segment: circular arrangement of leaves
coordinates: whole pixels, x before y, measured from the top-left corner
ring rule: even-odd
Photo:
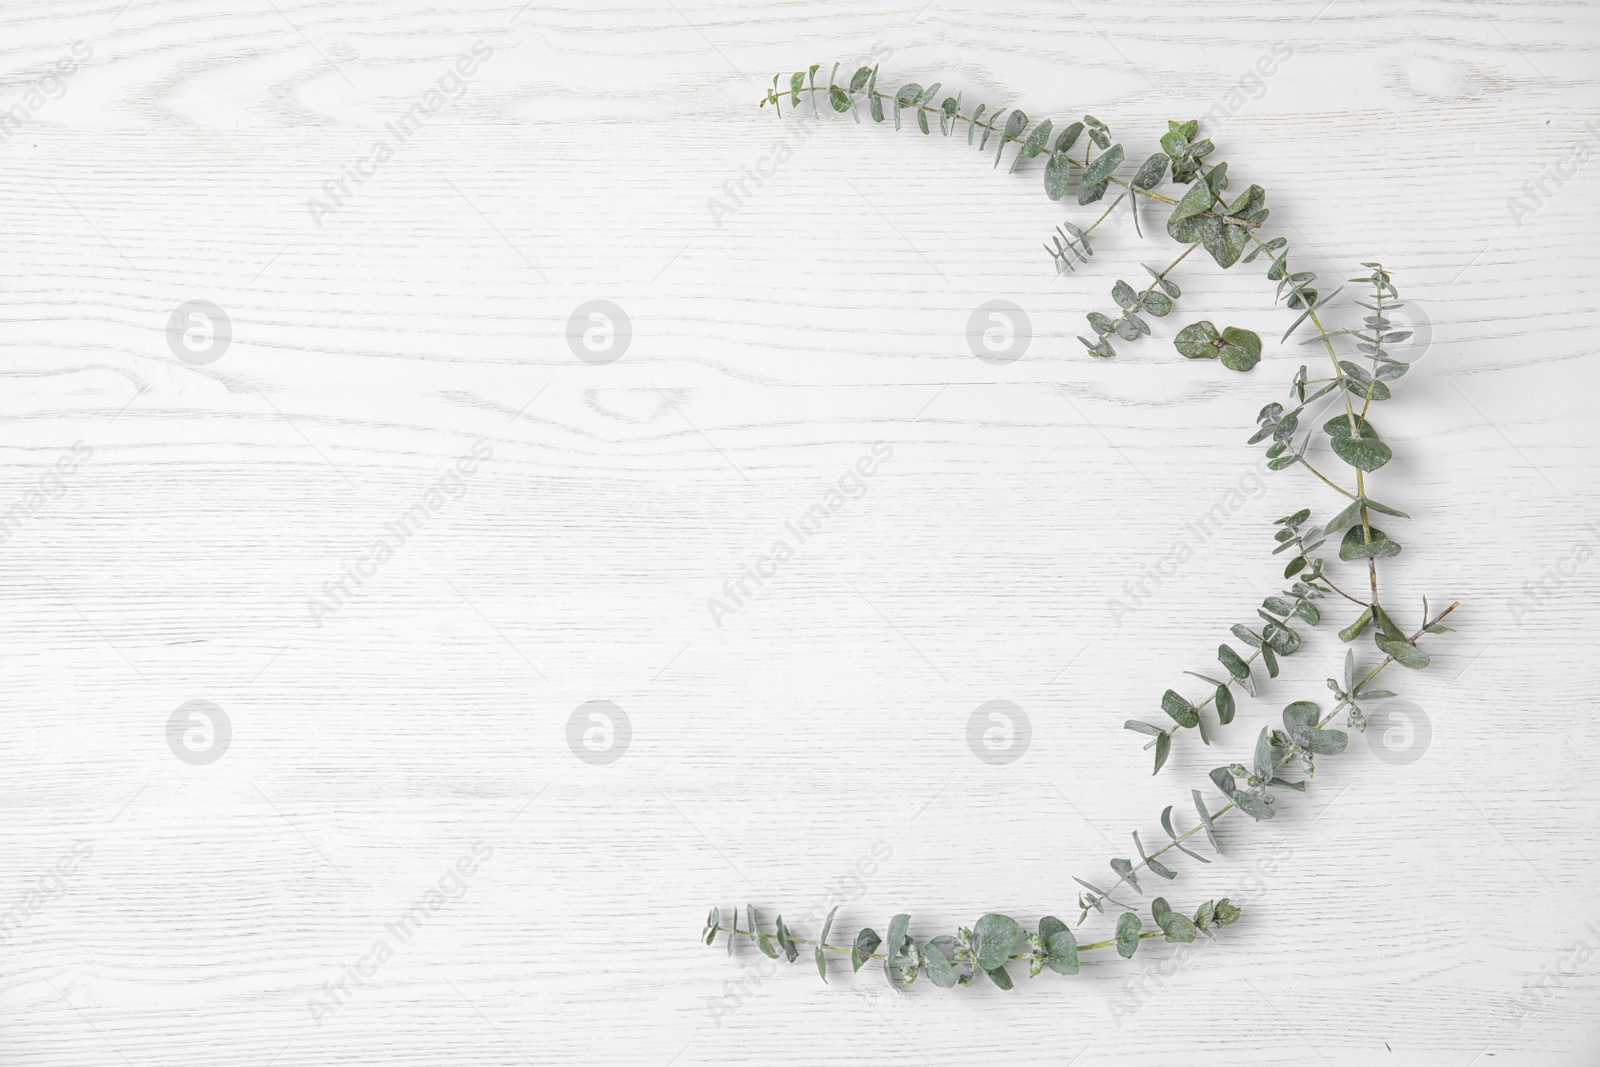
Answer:
[[[1326,372],[1295,371],[1289,404],[1271,402],[1259,411],[1249,443],[1263,447],[1270,471],[1299,467],[1339,496],[1340,510],[1318,527],[1306,507],[1277,520],[1273,553],[1285,556],[1283,592],[1263,599],[1255,619],[1230,627],[1235,644],[1219,644],[1214,673],[1187,671],[1205,686],[1195,698],[1168,688],[1159,701],[1165,723],[1128,719],[1125,728],[1146,738],[1159,774],[1180,731],[1194,731],[1204,744],[1236,718],[1236,689],[1255,698],[1305,640],[1302,629],[1320,626],[1325,606],[1344,601],[1355,615],[1337,634],[1347,648],[1340,677],[1328,679],[1332,707],[1300,699],[1283,707],[1280,727],[1262,727],[1250,763],[1217,766],[1208,777],[1220,796],[1213,812],[1199,789],[1191,790],[1195,825],[1180,830],[1170,805],[1159,816],[1166,843],[1151,849],[1132,832],[1137,858],[1113,858],[1109,888],[1079,877],[1078,927],[1093,913],[1116,918],[1109,937],[1083,942],[1068,923],[1046,914],[1028,931],[1013,917],[989,912],[953,935],[913,937],[908,913],[893,916],[883,936],[866,927],[843,945],[829,942],[838,906],[830,911],[816,939],[798,936],[779,915],[769,930],[753,907],[711,910],[701,937],[708,946],[723,934],[730,956],[739,939],[750,939],[766,957],[794,962],[806,945],[824,982],[830,954],[848,957],[853,970],[880,959],[890,984],[901,989],[925,975],[936,987],[968,986],[982,974],[1005,990],[1013,986],[1010,963],[1025,963],[1029,974],[1079,972],[1081,954],[1111,949],[1129,959],[1146,939],[1189,943],[1238,921],[1242,910],[1225,898],[1204,901],[1188,914],[1157,895],[1149,904],[1150,924],[1124,896],[1145,894],[1139,879],[1174,880],[1173,851],[1203,864],[1211,861],[1190,847],[1202,833],[1215,853],[1223,851],[1217,824],[1234,811],[1258,821],[1275,817],[1281,790],[1305,792],[1318,756],[1342,754],[1350,738],[1333,720],[1359,731],[1368,727],[1367,704],[1396,696],[1377,682],[1391,664],[1420,670],[1430,663],[1418,640],[1450,629],[1442,623],[1457,603],[1431,614],[1425,597],[1417,626],[1409,634],[1380,599],[1380,561],[1399,555],[1402,546],[1377,525],[1378,517],[1406,518],[1405,513],[1370,496],[1366,477],[1388,465],[1393,453],[1368,416],[1411,367],[1400,352],[1413,335],[1392,317],[1404,305],[1389,273],[1373,261],[1352,282],[1366,289],[1360,327],[1328,329],[1321,315],[1344,286],[1322,290],[1314,273],[1291,267],[1287,238],[1261,234],[1270,215],[1264,189],[1254,183],[1230,196],[1229,170],[1194,121],[1170,122],[1155,152],[1124,177],[1125,149],[1092,114],[1060,126],[1048,119],[1034,125],[1021,110],[964,108],[961,94],[939,98],[940,84],[906,83],[890,94],[878,90],[878,67],[860,67],[841,84],[836,63],[825,85],[817,82],[819,67],[775,78],[761,105],[831,111],[900,128],[910,120],[923,135],[964,136],[981,153],[994,143],[996,168],[1012,148],[1011,172],[1041,158],[1044,190],[1053,202],[1073,195],[1080,206],[1112,199],[1088,226],[1062,222],[1045,245],[1059,271],[1075,271],[1094,255],[1093,232],[1125,202],[1141,235],[1140,208],[1167,205],[1166,232],[1184,248],[1141,289],[1119,279],[1111,291],[1116,312],[1088,314],[1091,336],[1079,338],[1094,358],[1115,357],[1114,341],[1133,342],[1152,333],[1146,319],[1171,315],[1182,293],[1170,274],[1198,248],[1224,269],[1265,257],[1277,300],[1296,316],[1281,340],[1300,334],[1329,358]],[[1261,340],[1251,331],[1199,321],[1179,329],[1173,343],[1185,358],[1215,358],[1230,371],[1249,372],[1261,360]],[[1362,582],[1336,583],[1321,549],[1337,534],[1337,562],[1353,565]],[[1355,643],[1368,633],[1377,651],[1371,664],[1358,661]],[[1348,469],[1327,473],[1317,444]],[[1311,406],[1320,402],[1334,413],[1319,424]],[[1169,180],[1187,188],[1175,197],[1159,191]]]

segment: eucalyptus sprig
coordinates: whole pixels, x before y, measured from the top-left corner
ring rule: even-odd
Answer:
[[[1387,465],[1394,453],[1368,419],[1372,405],[1392,397],[1392,384],[1409,370],[1387,347],[1407,339],[1387,315],[1402,305],[1391,277],[1377,262],[1364,264],[1372,294],[1361,329],[1327,329],[1321,315],[1342,288],[1320,292],[1314,272],[1291,268],[1287,237],[1260,235],[1270,215],[1263,187],[1252,184],[1229,200],[1228,163],[1213,161],[1215,146],[1192,121],[1170,122],[1156,152],[1127,177],[1118,173],[1128,154],[1092,114],[1058,128],[1050,119],[1034,126],[1021,110],[963,109],[961,94],[939,98],[940,84],[905,83],[891,95],[877,90],[878,68],[860,67],[841,85],[836,64],[825,86],[816,83],[818,69],[776,77],[762,104],[799,106],[807,95],[816,114],[820,95],[834,111],[900,127],[908,113],[923,134],[953,135],[965,123],[967,143],[983,151],[996,138],[994,167],[1014,145],[1011,172],[1042,156],[1045,195],[1058,202],[1075,188],[1079,205],[1097,203],[1116,185],[1117,197],[1087,226],[1062,221],[1046,246],[1060,271],[1074,270],[1095,255],[1091,234],[1126,200],[1140,234],[1140,201],[1170,206],[1166,232],[1187,247],[1141,291],[1119,280],[1111,293],[1120,315],[1089,314],[1096,341],[1080,338],[1093,356],[1114,356],[1109,336],[1131,341],[1151,333],[1141,315],[1168,315],[1181,292],[1168,275],[1198,247],[1223,269],[1266,255],[1276,300],[1297,314],[1282,340],[1309,325],[1313,334],[1301,343],[1323,346],[1332,369],[1317,379],[1302,365],[1291,383],[1292,410],[1274,401],[1260,410],[1251,444],[1265,443],[1269,470],[1298,466],[1343,498],[1340,509],[1322,530],[1311,524],[1309,506],[1277,521],[1274,554],[1292,552],[1282,574],[1291,587],[1261,601],[1258,626],[1235,625],[1231,633],[1252,652],[1245,656],[1226,643],[1217,648],[1224,679],[1189,671],[1213,688],[1198,704],[1169,688],[1160,700],[1170,728],[1130,719],[1125,728],[1150,736],[1159,773],[1179,729],[1195,729],[1210,743],[1203,711],[1214,704],[1218,725],[1228,725],[1238,714],[1232,687],[1259,696],[1258,659],[1270,679],[1278,674],[1278,658],[1298,652],[1304,642],[1292,619],[1317,627],[1324,611],[1316,603],[1333,594],[1361,609],[1338,636],[1349,644],[1371,629],[1381,660],[1362,674],[1348,649],[1342,677],[1327,679],[1337,701],[1328,713],[1308,699],[1291,702],[1281,711],[1282,728],[1262,727],[1250,763],[1214,767],[1209,778],[1227,802],[1213,813],[1192,789],[1197,824],[1179,832],[1170,805],[1160,815],[1167,843],[1151,851],[1132,833],[1137,860],[1111,859],[1116,881],[1109,891],[1079,877],[1079,924],[1094,912],[1118,911],[1114,938],[1083,945],[1061,921],[1047,915],[1032,934],[1004,915],[986,914],[973,928],[920,943],[909,935],[909,915],[892,919],[886,943],[873,929],[862,929],[849,947],[827,944],[833,912],[816,941],[795,937],[780,918],[769,935],[747,907],[747,931],[711,912],[703,936],[707,944],[726,931],[730,954],[736,937],[750,937],[768,957],[796,960],[800,943],[810,945],[825,980],[827,953],[849,953],[856,970],[868,959],[883,959],[891,983],[903,986],[925,972],[937,986],[967,985],[981,972],[1008,989],[1007,962],[1028,959],[1031,974],[1077,966],[1077,953],[1114,946],[1126,958],[1148,937],[1182,941],[1237,920],[1240,912],[1226,900],[1203,903],[1191,919],[1174,912],[1164,897],[1151,902],[1156,929],[1147,931],[1135,907],[1111,895],[1127,889],[1142,895],[1141,871],[1170,881],[1179,875],[1161,859],[1175,850],[1201,863],[1210,862],[1185,844],[1201,832],[1222,853],[1216,822],[1237,810],[1257,821],[1276,816],[1278,790],[1305,791],[1316,770],[1316,756],[1343,753],[1349,736],[1330,724],[1342,711],[1353,730],[1366,727],[1362,702],[1395,695],[1373,683],[1391,663],[1422,670],[1431,660],[1416,644],[1423,635],[1448,632],[1442,621],[1458,604],[1431,616],[1424,598],[1420,627],[1408,637],[1380,600],[1378,560],[1397,556],[1402,547],[1374,524],[1373,514],[1404,518],[1405,513],[1370,496],[1365,477]],[[1261,359],[1260,339],[1250,331],[1200,321],[1180,330],[1174,345],[1187,358],[1216,358],[1231,370],[1250,370]],[[1337,559],[1366,568],[1367,588],[1356,595],[1335,582],[1319,549],[1342,529]],[[1349,487],[1312,463],[1314,443],[1354,470]],[[1308,407],[1336,393],[1344,412],[1317,426]],[[1368,364],[1341,357],[1335,343],[1351,339]],[[1169,174],[1187,188],[1179,198],[1157,191]]]
[[[1145,748],[1155,747],[1154,774],[1159,772],[1170,754],[1172,738],[1178,729],[1196,729],[1205,745],[1212,743],[1202,712],[1213,705],[1219,725],[1227,725],[1234,720],[1237,705],[1230,687],[1237,685],[1253,697],[1258,695],[1259,677],[1251,667],[1259,659],[1269,679],[1279,676],[1279,657],[1292,656],[1303,647],[1302,635],[1290,622],[1296,618],[1313,627],[1321,622],[1321,612],[1314,602],[1327,595],[1327,590],[1313,583],[1322,579],[1323,560],[1317,558],[1303,577],[1280,595],[1267,596],[1256,610],[1262,624],[1258,628],[1236,623],[1229,632],[1252,652],[1243,656],[1226,642],[1218,646],[1217,658],[1228,677],[1220,679],[1193,671],[1185,672],[1213,686],[1212,694],[1196,704],[1170,688],[1162,695],[1161,708],[1174,723],[1167,728],[1132,718],[1125,722],[1124,729],[1151,736]],[[1308,563],[1305,555],[1322,543],[1306,544],[1302,527],[1310,515],[1308,508],[1277,520],[1276,553],[1293,548],[1298,554],[1285,573],[1285,579],[1299,574]]]
[[[1081,954],[1113,948],[1121,958],[1131,958],[1143,941],[1159,937],[1169,942],[1188,943],[1238,921],[1242,911],[1227,898],[1204,902],[1190,917],[1174,910],[1165,898],[1156,897],[1150,906],[1154,929],[1146,929],[1141,915],[1131,909],[1119,915],[1113,938],[1081,944],[1070,926],[1053,916],[1042,916],[1033,932],[1025,929],[1012,917],[996,913],[985,914],[970,927],[920,942],[910,934],[911,915],[899,914],[890,919],[886,940],[871,928],[862,928],[848,946],[827,943],[839,906],[830,911],[816,940],[796,936],[779,915],[770,934],[764,930],[753,906],[746,905],[746,929],[738,927],[736,907],[729,925],[723,925],[720,908],[711,908],[701,935],[705,945],[712,945],[721,933],[731,956],[737,937],[748,937],[768,958],[797,962],[801,944],[812,947],[812,959],[823,982],[827,981],[829,953],[849,956],[853,971],[859,971],[870,960],[882,960],[890,986],[907,987],[924,975],[939,988],[971,985],[981,972],[1003,990],[1014,988],[1007,964],[1027,960],[1029,977],[1036,977],[1046,969],[1065,975],[1079,974]]]

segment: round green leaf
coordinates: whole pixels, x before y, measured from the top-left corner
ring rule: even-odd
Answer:
[[[1213,324],[1208,321],[1201,321],[1185,327],[1174,337],[1174,345],[1179,352],[1188,359],[1217,358],[1221,337]]]
[[[1115,937],[1117,952],[1124,958],[1131,958],[1138,949],[1142,928],[1142,921],[1138,915],[1132,912],[1125,912],[1120,917],[1117,924]]]

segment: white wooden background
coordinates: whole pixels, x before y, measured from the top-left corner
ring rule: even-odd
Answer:
[[[0,106],[24,109],[0,151],[3,338],[0,511],[22,510],[0,553],[6,640],[0,788],[0,1062],[19,1065],[575,1063],[1585,1064],[1600,1063],[1596,595],[1596,173],[1575,151],[1596,108],[1597,10],[1583,3],[877,1],[851,4],[622,0],[618,3],[8,0]],[[1157,337],[1096,363],[1072,339],[1118,278],[1172,258],[1160,226],[1108,225],[1093,267],[1058,281],[1038,245],[1057,221],[1092,216],[1041,196],[1038,167],[1010,177],[967,148],[832,118],[781,123],[753,105],[773,72],[875,54],[887,73],[1062,120],[1093,110],[1141,158],[1171,118],[1232,113],[1215,134],[1238,179],[1262,181],[1302,263],[1337,279],[1380,257],[1433,324],[1433,342],[1380,421],[1399,458],[1372,479],[1375,495],[1407,508],[1389,603],[1464,602],[1430,672],[1394,679],[1432,725],[1420,760],[1385,763],[1361,738],[1271,825],[1224,824],[1227,855],[1166,888],[1180,906],[1224,894],[1249,901],[1245,921],[1192,954],[1161,945],[1017,988],[892,993],[876,968],[821,984],[807,961],[769,976],[759,954],[696,944],[707,907],[756,903],[768,920],[843,901],[836,940],[906,909],[926,937],[990,911],[1075,918],[1073,874],[1097,878],[1218,762],[1237,757],[1285,700],[1317,695],[1341,651],[1329,625],[1209,753],[1187,735],[1158,779],[1122,719],[1145,715],[1275,586],[1270,520],[1331,496],[1295,473],[1254,483],[1245,436],[1298,363],[1260,268],[1180,267],[1185,297]],[[892,451],[858,497],[719,628],[705,606],[879,441]],[[318,627],[306,606],[479,441],[493,453],[416,536]],[[305,207],[479,42],[493,50],[466,87],[318,226]],[[1176,357],[1170,331],[1201,317],[1262,332],[1268,358],[1243,377]],[[1023,306],[1035,335],[1023,359],[1001,367],[973,358],[963,333],[974,307],[997,297]],[[325,1017],[309,1006],[442,879],[454,896]],[[966,747],[968,715],[993,698],[1016,702],[1033,727],[1023,759],[991,767]],[[626,309],[633,340],[610,366],[576,360],[564,337],[572,310],[600,298]],[[191,299],[226,309],[233,342],[215,363],[191,366],[168,350],[167,316]],[[568,718],[587,700],[615,701],[633,726],[626,754],[602,767],[568,749]],[[196,767],[168,748],[167,719],[188,700],[213,701],[232,725],[223,757]],[[1106,604],[1181,542],[1195,555],[1118,626]],[[724,218],[707,205],[783,139],[793,155]],[[1241,487],[1248,499],[1204,544],[1182,531]],[[1568,174],[1517,218],[1507,204],[1550,166]]]

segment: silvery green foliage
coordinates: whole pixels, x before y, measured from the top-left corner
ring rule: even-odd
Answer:
[[[981,973],[1006,989],[1013,984],[1006,965],[1026,959],[1030,977],[1048,969],[1076,974],[1079,953],[1112,947],[1126,959],[1149,937],[1184,942],[1237,921],[1241,912],[1226,899],[1205,902],[1188,918],[1157,896],[1149,906],[1154,928],[1147,930],[1136,906],[1112,893],[1144,895],[1138,876],[1179,877],[1162,858],[1175,851],[1208,864],[1189,844],[1201,832],[1216,852],[1222,851],[1217,822],[1237,810],[1258,821],[1277,815],[1279,790],[1303,792],[1314,774],[1316,756],[1343,753],[1349,736],[1330,725],[1341,712],[1354,730],[1366,726],[1362,702],[1395,696],[1373,683],[1391,663],[1422,670],[1431,660],[1416,644],[1424,634],[1440,634],[1456,603],[1431,616],[1424,598],[1419,629],[1407,635],[1380,599],[1378,562],[1402,551],[1372,516],[1408,517],[1369,495],[1365,477],[1390,463],[1394,453],[1369,420],[1371,405],[1388,399],[1410,367],[1387,350],[1408,338],[1387,315],[1403,305],[1391,277],[1378,263],[1364,263],[1371,273],[1356,279],[1373,290],[1361,328],[1328,330],[1320,316],[1341,289],[1319,294],[1315,274],[1290,267],[1287,238],[1259,236],[1269,216],[1264,189],[1252,184],[1229,200],[1228,164],[1211,162],[1215,147],[1192,122],[1170,122],[1159,147],[1126,179],[1117,173],[1129,157],[1105,124],[1091,115],[1058,127],[1049,119],[1035,125],[1020,110],[963,108],[961,94],[939,98],[940,84],[905,83],[892,94],[879,91],[877,67],[860,67],[841,85],[836,64],[825,86],[816,83],[819,66],[775,80],[761,105],[800,107],[806,95],[816,113],[820,95],[834,111],[920,129],[950,137],[964,125],[967,143],[986,153],[993,137],[995,167],[1013,146],[1011,172],[1042,156],[1045,195],[1058,202],[1074,191],[1080,206],[1098,202],[1115,186],[1117,197],[1087,226],[1063,221],[1046,247],[1060,271],[1076,270],[1095,254],[1091,233],[1126,199],[1138,228],[1140,200],[1170,206],[1166,230],[1186,248],[1166,269],[1145,268],[1154,280],[1141,291],[1120,279],[1111,290],[1119,315],[1089,314],[1096,339],[1079,338],[1093,356],[1112,357],[1111,336],[1130,342],[1151,332],[1143,316],[1167,316],[1182,293],[1168,275],[1198,247],[1223,269],[1266,255],[1277,299],[1298,314],[1282,340],[1309,325],[1314,333],[1302,342],[1325,348],[1331,369],[1319,378],[1301,365],[1291,384],[1292,409],[1276,401],[1261,408],[1250,444],[1264,444],[1270,470],[1299,466],[1344,498],[1339,511],[1319,530],[1308,507],[1277,520],[1274,554],[1289,553],[1282,577],[1291,586],[1261,601],[1256,620],[1230,629],[1246,654],[1226,642],[1217,648],[1222,677],[1190,671],[1211,689],[1197,702],[1169,688],[1159,701],[1171,727],[1130,719],[1125,728],[1149,736],[1157,773],[1167,761],[1178,729],[1193,729],[1210,745],[1208,706],[1221,727],[1233,722],[1238,710],[1234,687],[1255,698],[1279,672],[1278,660],[1304,647],[1303,630],[1321,623],[1326,598],[1336,595],[1360,610],[1338,636],[1348,644],[1370,630],[1381,660],[1362,672],[1353,649],[1346,652],[1342,677],[1327,680],[1336,702],[1326,713],[1315,701],[1295,700],[1281,710],[1281,727],[1261,727],[1250,763],[1215,767],[1209,777],[1227,802],[1212,812],[1198,789],[1191,790],[1196,825],[1179,831],[1170,804],[1160,815],[1166,843],[1152,850],[1133,832],[1136,861],[1117,857],[1108,864],[1115,878],[1109,890],[1079,877],[1079,925],[1093,912],[1115,916],[1113,937],[1083,945],[1063,921],[1046,915],[1031,933],[1004,915],[986,914],[971,927],[921,942],[910,934],[910,915],[895,915],[884,939],[869,927],[845,947],[827,944],[833,912],[816,942],[794,936],[780,917],[769,934],[747,906],[745,930],[713,908],[702,936],[708,945],[725,931],[730,954],[735,937],[749,937],[768,957],[796,960],[800,943],[813,946],[816,966],[826,981],[828,953],[849,954],[854,970],[880,959],[892,985],[908,985],[924,975],[937,986],[968,985]],[[1230,370],[1249,371],[1261,358],[1260,338],[1251,331],[1199,321],[1179,330],[1174,346],[1187,358],[1216,358]],[[1320,549],[1341,530],[1337,561],[1353,565],[1368,579],[1359,596],[1337,584]],[[1306,459],[1314,438],[1351,470],[1355,486],[1346,487]],[[1310,403],[1335,393],[1344,410],[1319,425],[1301,423]],[[1157,191],[1169,175],[1187,189],[1177,198]],[[1356,358],[1341,358],[1334,341],[1353,338]]]
[[[1157,896],[1150,905],[1151,929],[1134,909],[1119,913],[1112,938],[1083,944],[1068,925],[1054,916],[1042,916],[1035,930],[1026,930],[1014,918],[994,912],[983,915],[970,928],[960,927],[954,935],[937,935],[923,942],[910,933],[911,915],[897,914],[890,921],[886,940],[870,928],[861,929],[849,946],[827,943],[838,908],[831,910],[816,940],[795,936],[779,916],[771,933],[765,931],[753,906],[746,906],[746,926],[740,928],[737,908],[731,909],[731,920],[724,926],[720,908],[711,908],[701,935],[705,945],[712,945],[721,934],[731,956],[736,938],[748,938],[769,958],[796,962],[799,945],[810,945],[820,978],[828,980],[828,953],[849,957],[853,971],[859,971],[870,960],[881,960],[887,980],[896,988],[908,987],[924,977],[939,988],[970,985],[982,975],[1004,990],[1014,986],[1010,963],[1025,962],[1029,978],[1048,970],[1065,975],[1079,974],[1081,953],[1113,949],[1124,958],[1132,957],[1143,941],[1158,937],[1170,942],[1191,942],[1239,920],[1242,911],[1227,898],[1205,901],[1190,916],[1174,911],[1166,899]]]

